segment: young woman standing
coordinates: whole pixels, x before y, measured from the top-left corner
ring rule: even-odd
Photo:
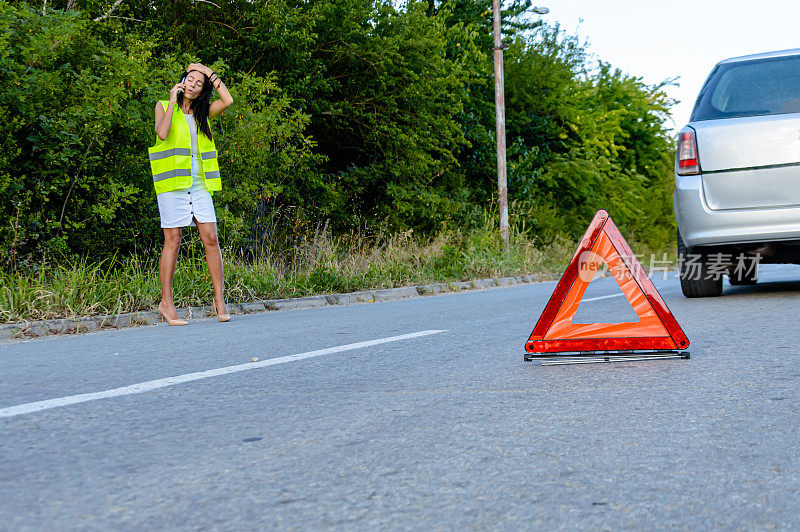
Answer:
[[[187,321],[179,319],[173,301],[173,281],[181,236],[181,227],[196,226],[205,249],[206,259],[214,290],[213,306],[220,322],[230,320],[224,300],[222,258],[217,237],[216,221],[212,193],[222,189],[216,148],[208,120],[220,114],[233,103],[232,97],[220,78],[210,68],[198,63],[191,63],[171,91],[169,100],[157,102],[155,108],[155,131],[157,135],[156,145],[148,150],[164,236],[164,244],[160,261],[160,278],[162,297],[158,309],[163,319],[171,325],[187,325]],[[220,98],[211,103],[212,90],[217,89]]]

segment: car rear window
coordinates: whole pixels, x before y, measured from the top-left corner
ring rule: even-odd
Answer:
[[[720,65],[713,71],[699,96],[692,114],[691,121],[698,121],[725,118],[757,116],[792,113],[800,112],[800,56],[785,57],[737,62]]]

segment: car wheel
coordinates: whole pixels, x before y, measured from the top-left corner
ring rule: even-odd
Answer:
[[[756,257],[745,257],[747,258],[742,258],[740,263],[734,265],[729,272],[729,281],[731,285],[753,285],[757,283],[758,275],[758,261]]]
[[[719,275],[713,278],[708,278],[709,268],[709,263],[708,254],[704,253],[691,253],[685,245],[678,231],[677,238],[677,242],[680,282],[682,291],[685,297],[689,298],[708,297],[715,297],[721,295],[722,291],[722,277]]]

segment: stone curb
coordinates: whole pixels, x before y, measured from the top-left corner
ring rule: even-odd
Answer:
[[[228,304],[231,315],[239,315],[270,311],[294,310],[401,300],[458,291],[510,286],[540,281],[539,275],[524,275],[520,276],[447,283],[438,283],[416,286],[372,290],[338,294],[321,295],[297,298],[264,300],[240,304]],[[0,342],[16,339],[33,338],[54,334],[75,334],[110,328],[120,328],[143,325],[154,325],[160,323],[161,319],[157,311],[141,311],[131,313],[35,321],[28,321],[0,325]],[[179,317],[189,320],[203,319],[214,316],[213,310],[210,306],[178,308]]]

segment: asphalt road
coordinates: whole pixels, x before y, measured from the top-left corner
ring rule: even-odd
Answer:
[[[800,525],[800,356],[797,336],[800,287],[800,266],[766,266],[756,287],[726,287],[723,298],[684,300],[675,279],[655,281],[691,341],[692,359],[549,367],[523,361],[523,346],[555,285],[548,283],[355,306],[248,315],[222,325],[210,319],[179,328],[145,327],[0,345],[0,529],[246,529],[452,529],[464,527],[482,529],[797,529]],[[631,312],[623,298],[607,297],[620,291],[608,277],[593,282],[576,320],[624,319]]]

